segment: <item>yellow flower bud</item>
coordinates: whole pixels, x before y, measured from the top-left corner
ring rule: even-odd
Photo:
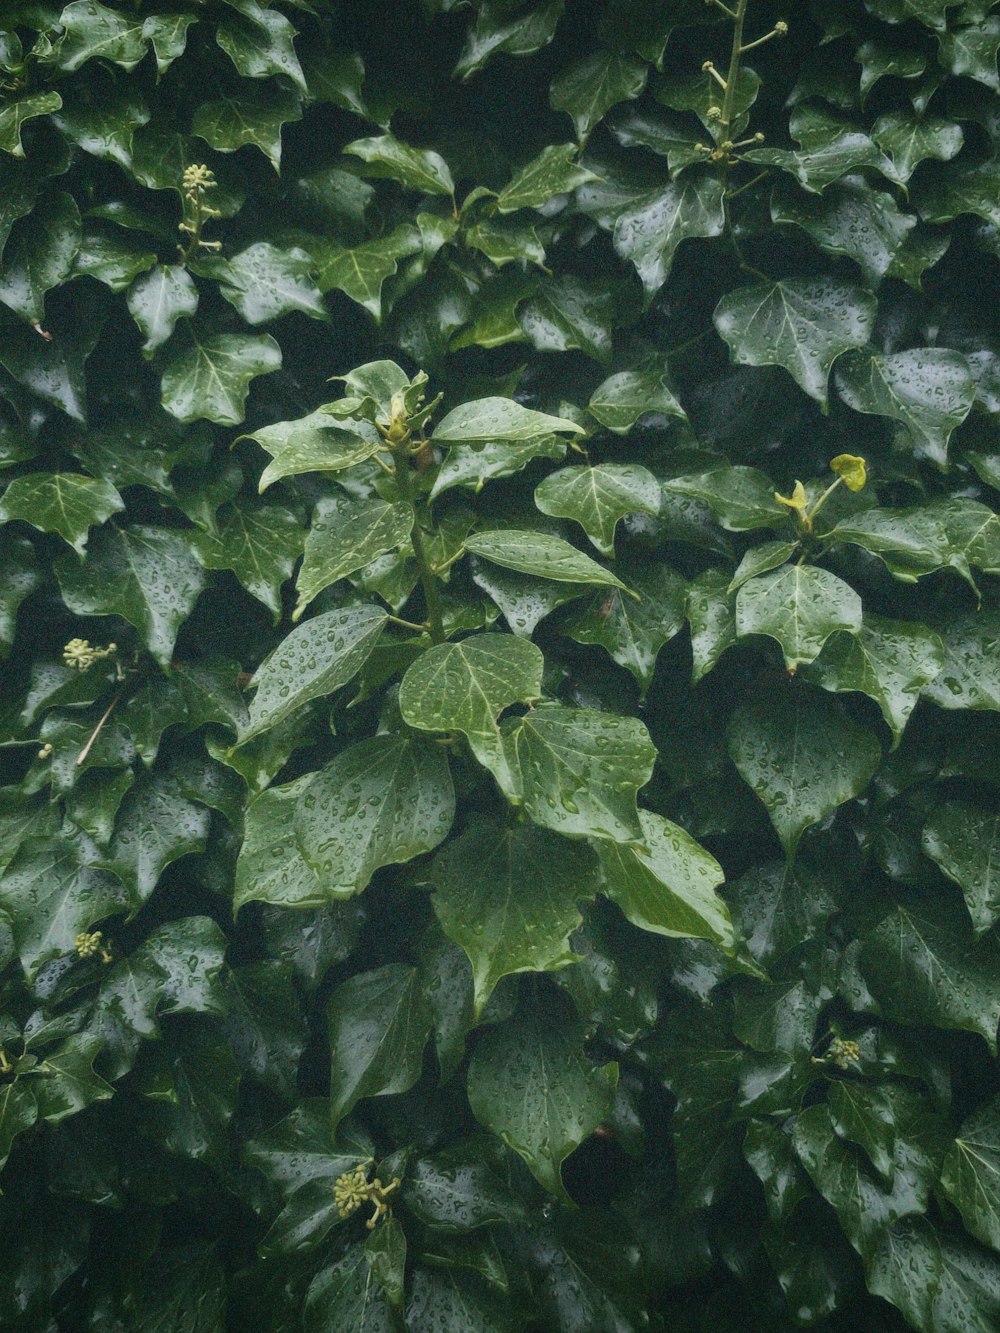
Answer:
[[[796,480],[791,497],[785,497],[775,492],[774,497],[777,502],[790,508],[800,513],[804,512],[808,503],[808,499],[804,486],[800,481]]]
[[[853,493],[859,491],[865,486],[867,479],[866,461],[863,457],[846,454],[840,454],[831,460],[830,465],[831,469]]]

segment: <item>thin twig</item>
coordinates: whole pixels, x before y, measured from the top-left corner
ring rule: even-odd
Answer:
[[[104,713],[98,722],[76,760],[76,766],[81,766],[85,761],[105,724],[122,696],[123,688],[120,688],[115,694]]]

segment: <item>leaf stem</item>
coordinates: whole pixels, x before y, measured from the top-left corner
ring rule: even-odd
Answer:
[[[411,541],[424,594],[430,635],[434,643],[438,644],[446,642],[438,583],[424,543],[418,520],[415,515],[411,533]],[[399,441],[388,441],[391,448],[395,466],[395,477],[401,499],[415,510],[409,452],[410,437],[407,435]]]
[[[76,766],[81,766],[85,761],[105,724],[122,696],[123,688],[119,688],[111,700],[108,706],[94,728],[90,736],[76,759]]]

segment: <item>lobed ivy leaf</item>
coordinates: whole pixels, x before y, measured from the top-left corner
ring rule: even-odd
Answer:
[[[735,607],[736,629],[739,636],[762,634],[773,638],[781,645],[786,667],[791,672],[816,658],[831,635],[839,631],[855,634],[862,629],[862,606],[860,597],[849,585],[828,571],[809,565],[795,564],[749,579],[738,590]]]
[[[257,146],[272,163],[276,171],[280,169],[282,150],[282,130],[285,125],[300,120],[302,115],[300,99],[292,89],[273,82],[254,90],[252,97],[238,93],[226,94],[198,106],[192,118],[191,131],[217,151],[230,154],[247,145]]]
[[[293,45],[295,30],[286,16],[250,0],[238,6],[232,6],[221,13],[216,31],[216,41],[229,57],[240,74],[255,79],[284,76],[297,86],[304,95],[307,91],[301,67]]]
[[[0,498],[0,518],[10,521],[20,519],[41,531],[56,532],[83,558],[90,527],[104,523],[112,514],[124,509],[122,498],[110,482],[73,473],[33,473],[14,478]]]
[[[261,375],[272,373],[281,367],[282,355],[278,345],[269,335],[221,334],[207,337],[201,342],[193,328],[189,330],[188,347],[171,359],[164,370],[162,382],[162,404],[170,414],[185,423],[205,419],[228,425],[238,425],[243,421],[246,400],[251,380]]]
[[[520,169],[500,192],[496,201],[498,211],[503,214],[515,212],[523,208],[540,208],[558,195],[567,193],[596,178],[594,173],[576,162],[577,146],[573,144],[555,144],[545,147],[540,154]]]
[[[977,935],[989,930],[1000,916],[1000,817],[965,802],[950,801],[935,807],[925,825],[921,840],[921,848],[962,891]]]
[[[943,709],[1000,710],[1000,672],[997,668],[996,650],[1000,637],[1000,614],[992,611],[961,615],[943,626],[944,661],[940,672],[924,690],[924,696]]]
[[[339,497],[317,504],[305,543],[304,557],[296,581],[298,596],[292,619],[298,620],[309,603],[325,588],[369,564],[380,556],[408,544],[414,521],[414,512],[409,504],[400,502],[392,503],[371,499],[346,499]]]
[[[941,1182],[945,1194],[958,1209],[968,1230],[978,1239],[995,1250],[1000,1248],[1000,1099],[993,1097],[963,1123],[945,1159],[941,1174]]]
[[[346,145],[343,151],[359,158],[367,164],[370,176],[387,177],[423,194],[454,196],[454,182],[447,164],[440,154],[431,150],[417,149],[401,142],[390,134],[356,140]]]
[[[723,190],[718,180],[705,176],[686,176],[680,181],[674,182],[637,200],[617,216],[613,236],[615,250],[621,257],[633,263],[648,297],[652,297],[663,285],[669,276],[676,250],[683,241],[690,238],[711,238],[721,235],[724,227]]]
[[[603,49],[582,58],[566,68],[553,80],[550,92],[550,104],[555,111],[565,112],[572,119],[578,140],[584,141],[610,108],[623,101],[638,98],[646,84],[648,68],[644,62],[618,51]]]
[[[146,340],[143,349],[144,354],[149,355],[168,342],[180,318],[190,318],[197,310],[199,298],[195,284],[186,269],[178,265],[156,265],[147,272],[137,277],[129,289],[127,299],[129,311]]]
[[[23,158],[25,154],[21,139],[22,127],[27,121],[53,113],[62,107],[62,99],[60,94],[54,91],[32,93],[8,103],[0,109],[0,149],[18,158]]]
[[[684,418],[686,413],[670,387],[665,376],[655,370],[645,371],[623,371],[608,377],[591,395],[587,410],[606,428],[617,434],[627,434],[637,421],[648,413]]]
[[[464,404],[452,410],[438,424],[432,433],[435,443],[451,444],[505,441],[515,443],[524,442],[557,433],[585,434],[585,429],[574,421],[531,410],[510,399],[489,397]]]
[[[292,311],[300,311],[318,319],[329,318],[319,291],[312,278],[313,261],[304,251],[296,247],[285,249],[266,242],[258,242],[239,252],[230,260],[201,261],[198,267],[219,281],[221,294],[251,326],[266,323]]]
[[[146,52],[142,21],[111,9],[95,0],[74,0],[62,12],[58,21],[64,34],[53,50],[53,60],[63,72],[72,73],[89,60],[97,58],[110,61],[129,71],[134,69]]]
[[[303,536],[298,515],[288,508],[273,502],[251,501],[247,503],[231,502],[222,510],[214,530],[202,530],[193,534],[192,545],[206,568],[230,570],[249,593],[267,607],[278,621],[282,611],[281,588],[291,576],[294,564],[302,550]]]
[[[559,518],[569,518],[578,522],[601,554],[613,558],[615,530],[621,518],[630,513],[643,512],[655,515],[659,511],[660,493],[656,478],[646,469],[635,464],[611,465],[591,467],[572,467],[559,470],[546,477],[535,490],[535,503],[542,513]]]

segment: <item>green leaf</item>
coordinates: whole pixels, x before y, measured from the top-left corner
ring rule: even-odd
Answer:
[[[563,70],[552,82],[549,100],[553,110],[565,112],[572,119],[578,140],[585,140],[610,108],[623,101],[635,99],[643,92],[649,70],[644,62],[619,52],[603,49],[582,58]]]
[[[38,1118],[37,1102],[29,1080],[11,1081],[0,1087],[0,1169],[5,1165],[16,1137],[33,1126]]]
[[[385,280],[397,272],[399,260],[421,253],[422,241],[418,228],[404,222],[388,235],[347,249],[332,238],[324,237],[312,247],[319,289],[324,293],[336,288],[362,306],[378,320],[382,317],[382,288]]]
[[[286,477],[314,471],[337,472],[365,460],[384,447],[378,434],[364,422],[352,422],[352,430],[347,430],[333,424],[329,414],[320,408],[308,416],[259,429],[244,437],[254,440],[272,456],[272,461],[262,473],[258,489],[262,492],[275,482]]]
[[[161,773],[138,779],[125,797],[118,815],[107,859],[101,862],[102,866],[113,871],[127,888],[134,907],[146,902],[153,892],[164,869],[181,856],[205,850],[211,814],[205,806],[186,799],[177,781]]]
[[[408,544],[414,520],[413,510],[408,503],[390,503],[372,499],[335,498],[318,501],[305,542],[305,554],[296,582],[298,597],[292,619],[297,620],[311,601],[326,587],[364,567],[380,556]]]
[[[21,129],[26,121],[46,115],[59,110],[62,105],[62,98],[56,91],[33,93],[9,103],[0,109],[0,149],[19,158],[26,156],[21,141]]]
[[[920,217],[926,222],[934,224],[946,223],[966,213],[978,216],[995,226],[1000,226],[1000,166],[995,158],[981,161],[960,158],[941,167],[926,169],[914,191],[914,200]]]
[[[363,1098],[398,1094],[410,1088],[420,1076],[423,1053],[430,1031],[429,1016],[418,983],[417,970],[396,963],[354,976],[334,989],[327,1008],[328,1032],[332,1056],[330,1110],[332,1130]]]
[[[564,0],[542,0],[526,10],[510,11],[504,6],[489,4],[478,11],[475,22],[470,26],[465,44],[453,74],[465,80],[480,69],[494,54],[505,53],[513,57],[522,57],[533,54],[551,41],[564,7]]]
[[[113,162],[128,171],[132,164],[132,141],[135,130],[149,121],[151,115],[146,105],[133,91],[116,87],[112,78],[83,82],[75,82],[54,121],[65,136],[86,152],[98,158]]]
[[[240,5],[237,10],[230,8],[222,11],[216,31],[216,40],[232,61],[238,72],[245,77],[261,79],[273,76],[284,76],[296,85],[302,93],[306,94],[306,84],[293,44],[295,30],[287,17],[254,2]]]
[[[850,542],[879,555],[896,578],[913,584],[920,577],[943,567],[953,568],[971,583],[971,565],[991,572],[1000,568],[1000,518],[987,506],[962,498],[938,500],[930,504],[911,508],[887,509],[876,508],[840,522],[828,535],[832,539]]]
[[[619,1074],[616,1063],[597,1068],[582,1054],[582,1027],[568,1008],[568,1002],[549,990],[538,990],[525,1000],[516,1017],[483,1032],[472,1056],[467,1079],[469,1101],[475,1117],[520,1156],[545,1189],[566,1201],[567,1197],[561,1176],[561,1166],[566,1157],[592,1134],[609,1112]]]
[[[942,896],[913,906],[899,906],[865,937],[859,960],[863,976],[887,1018],[896,1022],[970,1031],[981,1034],[995,1055],[997,1047],[997,1028],[1000,1021],[1000,996],[995,981],[1000,961],[1000,947],[989,933],[975,939],[965,908],[956,898]]]
[[[589,412],[607,429],[617,434],[627,434],[640,418],[649,413],[684,418],[686,414],[668,384],[666,377],[656,370],[644,371],[624,371],[611,376],[600,385],[591,396],[588,406]]]
[[[594,173],[576,163],[577,146],[573,144],[550,145],[518,171],[497,197],[496,204],[499,212],[505,214],[524,208],[540,208],[558,195],[567,193],[596,178]]]
[[[862,625],[861,599],[853,589],[830,572],[811,565],[795,564],[749,579],[737,592],[735,612],[737,635],[763,634],[775,639],[781,646],[786,666],[790,672],[817,657],[830,635],[838,631],[858,634]]]
[[[70,194],[60,192],[46,202],[14,231],[4,251],[4,262],[0,286],[0,300],[29,324],[41,325],[45,317],[45,296],[48,291],[66,281],[71,272],[81,244],[81,223],[77,205]]]
[[[634,264],[647,295],[651,297],[663,286],[669,276],[676,250],[683,241],[690,238],[709,238],[721,235],[724,227],[723,190],[718,180],[707,176],[686,176],[680,180],[642,196],[616,217],[613,235],[615,251],[624,259]]]
[[[681,576],[661,562],[646,556],[621,563],[622,571],[639,596],[637,601],[616,589],[595,594],[564,623],[563,632],[579,643],[602,645],[617,664],[632,672],[644,696],[652,683],[659,650],[682,629],[685,620],[687,588]]]
[[[548,534],[525,530],[505,529],[478,533],[466,540],[466,550],[505,568],[554,581],[593,584],[618,588],[634,596],[626,586],[609,571],[562,539]]]
[[[94,0],[75,0],[63,10],[59,20],[64,35],[55,48],[54,58],[58,68],[67,73],[77,70],[87,61],[96,58],[108,60],[131,72],[146,53],[146,44],[141,21],[108,8]]]
[[[482,1136],[477,1136],[428,1156],[418,1158],[408,1169],[403,1188],[403,1196],[407,1208],[423,1225],[440,1233],[458,1234],[504,1222],[522,1222],[525,1211],[491,1163],[492,1154],[485,1150]]]
[[[417,738],[385,734],[359,742],[339,754],[316,775],[300,797],[294,816],[295,837],[303,857],[319,878],[329,896],[341,898],[362,892],[380,867],[404,863],[435,848],[447,834],[455,816],[455,797],[446,756],[438,746]]]
[[[541,620],[562,605],[587,593],[587,584],[563,584],[539,580],[472,558],[473,579],[476,585],[484,590],[500,609],[513,633],[529,639]]]
[[[948,624],[942,637],[945,650],[944,661],[940,674],[924,689],[924,696],[942,708],[1000,711],[1000,671],[998,667],[997,644],[1000,639],[1000,612],[983,612],[961,615]]]
[[[669,76],[660,81],[655,89],[656,100],[673,110],[694,112],[710,132],[718,132],[718,114],[722,109],[724,94],[717,82],[706,73],[691,72],[678,76]],[[747,125],[747,112],[756,100],[761,83],[759,76],[745,65],[740,69],[733,95],[732,116],[729,132],[734,139]]]
[[[322,882],[303,858],[295,840],[293,822],[295,807],[312,778],[311,774],[283,786],[272,786],[256,797],[246,809],[244,840],[236,866],[233,906],[234,913],[247,902],[262,901],[281,907],[310,908],[320,907],[328,901]]]
[[[827,383],[831,364],[845,351],[865,345],[873,332],[876,309],[874,299],[861,288],[829,278],[788,280],[738,289],[724,296],[717,306],[714,319],[717,330],[730,347],[734,362],[744,365],[782,365],[805,392],[825,406],[827,399]]]
[[[895,1169],[894,1159],[896,1135],[893,1104],[885,1090],[876,1085],[869,1086],[849,1080],[839,1080],[829,1085],[829,1104],[833,1126],[841,1139],[858,1144],[865,1152],[878,1173],[887,1184],[892,1185]]]
[[[374,605],[365,604],[333,610],[308,621],[294,629],[259,667],[252,682],[257,688],[246,728],[240,735],[240,744],[275,726],[312,699],[326,695],[348,683],[366,661],[381,634],[386,622],[386,612]]]
[[[866,282],[873,287],[889,273],[900,249],[917,224],[915,216],[901,212],[890,194],[873,189],[861,176],[846,176],[819,196],[778,189],[772,198],[771,217],[775,223],[798,225],[825,252],[849,257],[857,263]]]
[[[34,548],[26,538],[18,537],[9,529],[0,530],[0,653],[7,654],[14,641],[18,608],[25,599],[42,584],[43,577]]]
[[[123,510],[124,504],[118,492],[110,482],[73,473],[44,473],[38,472],[17,477],[9,485],[0,500],[0,519],[25,521],[41,531],[56,532],[83,557],[90,526],[104,523],[113,513]]]
[[[284,125],[301,119],[302,112],[299,98],[294,91],[277,83],[269,83],[253,89],[252,95],[227,94],[198,106],[192,117],[192,133],[205,140],[212,148],[225,153],[234,152],[246,145],[255,145],[268,157],[276,171],[280,168],[282,147],[281,132]]]
[[[92,225],[85,225],[81,247],[74,261],[72,276],[89,276],[106,285],[114,292],[125,291],[136,277],[155,266],[156,256],[152,251],[140,251],[118,239],[115,235]]]
[[[897,24],[913,19],[934,30],[941,31],[945,30],[947,19],[947,10],[956,6],[960,0],[866,0],[866,8],[877,17],[890,23]]]
[[[165,666],[170,660],[177,632],[190,613],[207,580],[186,533],[159,528],[137,526],[119,530],[108,524],[91,537],[84,563],[64,556],[56,561],[55,570],[66,605],[78,615],[119,615],[134,626],[154,657]]]
[[[1000,1098],[994,1097],[964,1121],[944,1162],[941,1175],[941,1182],[946,1195],[959,1211],[966,1227],[977,1239],[996,1250],[1000,1248]]]
[[[75,339],[63,338],[59,342],[49,341],[24,323],[5,328],[0,343],[0,362],[15,380],[43,401],[56,407],[80,425],[86,424],[86,384],[83,361],[91,351],[99,329],[81,330]]]
[[[136,279],[128,291],[127,302],[130,313],[146,339],[142,352],[149,355],[168,341],[179,319],[192,316],[198,308],[198,292],[188,272],[179,265],[158,265]]]
[[[535,489],[535,503],[543,514],[578,521],[601,554],[613,558],[615,530],[620,519],[629,513],[643,512],[655,515],[659,511],[660,497],[659,483],[647,469],[633,464],[565,468],[549,475]]]
[[[576,422],[528,409],[510,399],[497,397],[488,397],[463,404],[449,412],[438,424],[433,433],[434,442],[448,444],[506,441],[514,443],[532,440],[555,433],[586,434],[585,429]]]
[[[964,143],[963,131],[959,123],[934,116],[917,116],[909,112],[889,112],[879,117],[872,128],[872,137],[881,149],[891,156],[896,173],[901,180],[908,181],[919,164],[928,159],[948,161],[957,155]]]
[[[230,260],[201,261],[197,267],[219,280],[221,294],[239,313],[248,324],[256,325],[268,322],[292,311],[300,311],[319,319],[328,318],[320,293],[312,278],[314,265],[309,255],[299,248],[282,249],[267,242],[258,242],[241,251]]]
[[[528,641],[512,635],[485,632],[458,643],[435,645],[409,666],[401,682],[399,700],[402,716],[408,725],[420,730],[441,732],[458,731],[466,736],[477,759],[497,775],[503,790],[510,790],[515,781],[507,771],[503,742],[496,718],[511,704],[537,702],[540,698],[544,659],[540,650]]]
[[[767,475],[754,468],[735,466],[715,469],[709,472],[671,478],[663,483],[667,491],[696,498],[707,503],[727,530],[739,532],[784,525],[788,513],[775,502],[774,484]]]
[[[524,441],[516,442],[501,441],[451,446],[438,472],[430,494],[432,500],[445,491],[457,486],[467,487],[479,493],[487,481],[511,476],[521,470],[532,460],[539,457],[561,461],[565,455],[567,445],[555,435],[540,435]]]
[[[589,837],[641,844],[644,835],[636,807],[636,793],[650,778],[656,753],[644,725],[636,718],[620,717],[583,708],[566,708],[551,704],[541,706],[524,717],[507,720],[501,727],[508,770],[517,784],[505,794],[520,805],[535,823],[571,837]]]
[[[678,825],[644,809],[638,813],[643,835],[643,846],[635,847],[604,841],[594,841],[604,878],[602,890],[638,928],[671,937],[707,939],[726,952],[734,951],[735,939],[728,907],[715,891],[725,878],[720,864]]]
[[[97,1102],[111,1099],[114,1089],[94,1071],[93,1064],[103,1046],[101,1038],[94,1034],[80,1033],[69,1037],[55,1050],[47,1054],[32,1070],[33,1085],[40,1117],[53,1125]]]
[[[802,145],[799,153],[782,149],[751,149],[744,155],[747,161],[778,167],[792,175],[804,189],[818,193],[847,174],[865,168],[874,168],[893,183],[902,183],[894,166],[872,139],[856,125],[845,121],[813,102],[809,102],[793,110],[789,125],[790,133]]]
[[[431,150],[416,149],[397,140],[390,133],[381,136],[356,140],[346,145],[342,151],[362,159],[369,167],[369,175],[376,177],[387,177],[423,194],[454,196],[454,183],[448,165],[439,154]]]
[[[433,906],[446,935],[462,948],[472,964],[474,983],[474,1017],[477,1021],[500,979],[515,972],[560,970],[577,960],[568,937],[583,921],[577,903],[592,896],[598,887],[595,859],[587,847],[524,823],[507,829],[479,818],[436,856],[428,875],[434,889]]]
[[[151,43],[155,56],[158,76],[162,76],[173,62],[183,54],[187,42],[188,28],[197,21],[197,15],[188,13],[150,15],[143,21],[143,37]]]
[[[921,842],[922,849],[962,890],[976,933],[981,934],[991,928],[1000,916],[1000,817],[963,802],[949,801],[933,809],[923,831]]]
[[[251,500],[244,504],[233,502],[223,508],[214,531],[202,530],[193,534],[192,543],[205,568],[231,570],[246,590],[271,610],[277,623],[282,611],[281,587],[290,578],[295,561],[302,550],[303,538],[301,524],[294,512],[279,504]]]
[[[488,222],[481,221],[465,230],[465,243],[486,255],[498,268],[513,261],[522,261],[544,267],[545,250],[534,228],[526,224]]]
[[[917,623],[888,620],[868,612],[860,631],[837,635],[830,640],[808,674],[809,678],[826,689],[836,691],[860,691],[876,701],[893,733],[893,749],[899,744],[903,731],[923,688],[937,677],[944,659],[944,648],[938,636],[926,626]]]
[[[169,362],[163,374],[162,387],[162,404],[170,414],[185,423],[205,419],[227,425],[238,425],[243,421],[245,404],[251,381],[258,376],[274,372],[281,367],[282,355],[278,344],[268,335],[223,334],[208,337],[200,342],[192,327],[189,334],[189,347]]]
[[[747,551],[741,560],[726,590],[728,594],[736,593],[746,582],[785,564],[798,548],[798,543],[774,541],[764,543]]]
[[[946,463],[948,444],[952,431],[964,421],[975,401],[976,389],[967,361],[960,353],[944,349],[923,348],[884,356],[853,356],[844,360],[837,368],[837,387],[841,397],[855,411],[890,417],[905,426],[917,456],[927,458],[943,467]]]
[[[989,1333],[1000,1314],[1000,1263],[963,1240],[937,1234],[925,1218],[911,1218],[886,1232],[869,1266],[868,1282],[871,1290],[897,1306],[914,1327],[927,1330],[967,1328],[972,1333]]]
[[[685,613],[690,624],[693,662],[693,681],[697,682],[713,668],[724,652],[736,642],[735,601],[728,587],[728,575],[721,570],[709,569],[698,575],[689,585],[686,602]]]
[[[394,1327],[392,1313],[370,1270],[363,1245],[358,1243],[331,1267],[320,1271],[312,1281],[306,1293],[301,1316],[303,1333],[393,1333]]]
[[[476,1273],[453,1267],[442,1268],[420,1267],[415,1271],[407,1314],[413,1328],[433,1328],[441,1333],[516,1333],[522,1326],[522,1319],[516,1308],[505,1300]]]
[[[994,92],[1000,92],[1000,79],[997,68],[997,56],[1000,49],[1000,20],[995,15],[967,27],[957,28],[939,35],[939,62],[947,71],[956,76],[966,76],[984,85]]]
[[[846,801],[861,794],[881,760],[881,750],[873,734],[850,719],[835,700],[821,690],[794,684],[740,706],[732,716],[728,730],[728,750],[741,776],[762,800],[790,861],[793,856],[805,828],[827,817]]]
[[[602,364],[609,362],[612,351],[612,329],[615,324],[628,322],[632,313],[628,290],[601,278],[588,279],[565,275],[544,281],[528,298],[518,305],[516,317],[519,326],[535,348],[540,351],[563,352],[578,349]]]

